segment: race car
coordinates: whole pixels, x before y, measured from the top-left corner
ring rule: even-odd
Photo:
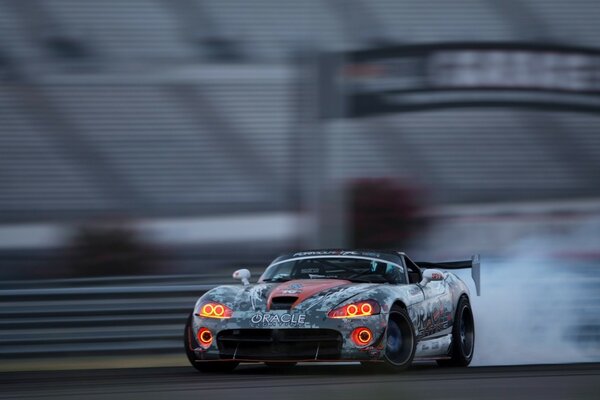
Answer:
[[[185,350],[191,365],[201,372],[231,372],[239,363],[262,362],[270,366],[292,366],[299,362],[342,362],[355,361],[367,366],[398,371],[406,369],[415,360],[436,360],[440,365],[468,366],[473,356],[475,336],[474,321],[468,286],[457,276],[448,270],[469,268],[479,296],[479,256],[473,256],[471,260],[436,263],[430,262],[413,262],[403,251],[313,250],[280,256],[269,265],[255,284],[250,284],[250,272],[246,269],[237,270],[232,277],[242,280],[242,284],[219,286],[208,291],[199,298],[187,321],[184,337]]]

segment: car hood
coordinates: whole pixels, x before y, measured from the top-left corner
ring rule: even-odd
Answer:
[[[329,311],[339,304],[378,285],[367,283],[353,283],[347,280],[333,279],[301,279],[278,283],[260,283],[244,286],[236,285],[220,286],[206,293],[203,297],[226,305],[236,311],[257,311],[264,312],[284,309],[300,311],[317,310]]]

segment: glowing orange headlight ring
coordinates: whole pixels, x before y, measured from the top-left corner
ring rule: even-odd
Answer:
[[[368,316],[375,315],[380,313],[380,306],[376,301],[372,300],[365,301],[359,302],[349,304],[335,309],[328,313],[329,318],[350,318]]]
[[[361,347],[369,345],[372,341],[373,337],[372,332],[368,328],[364,327],[360,327],[352,331],[351,338],[356,345]]]
[[[355,316],[358,314],[359,310],[359,309],[356,304],[351,304],[347,306],[346,307],[346,312],[348,316]]]
[[[201,346],[202,347],[206,349],[207,348],[212,344],[213,338],[212,333],[209,329],[205,328],[200,328],[197,333],[197,337],[198,341]]]
[[[197,315],[201,317],[210,318],[215,318],[220,319],[231,318],[233,311],[228,307],[222,304],[213,302],[209,302],[204,304],[201,306]]]
[[[360,306],[360,310],[363,315],[372,315],[373,307],[370,303],[364,303]]]

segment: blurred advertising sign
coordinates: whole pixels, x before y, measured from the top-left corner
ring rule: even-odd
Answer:
[[[522,107],[553,110],[600,112],[600,51],[594,49],[562,46],[515,43],[444,43],[436,44],[384,47],[345,53],[323,58],[323,116],[328,117],[362,117],[380,114],[454,107]]]

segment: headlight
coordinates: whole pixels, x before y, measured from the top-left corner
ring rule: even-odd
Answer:
[[[231,318],[233,311],[228,307],[222,304],[214,302],[209,302],[202,305],[197,312],[196,315],[201,317],[222,319]]]
[[[364,301],[353,303],[337,308],[329,312],[328,317],[333,318],[350,318],[366,316],[375,315],[380,313],[380,306],[375,300],[371,300]]]

